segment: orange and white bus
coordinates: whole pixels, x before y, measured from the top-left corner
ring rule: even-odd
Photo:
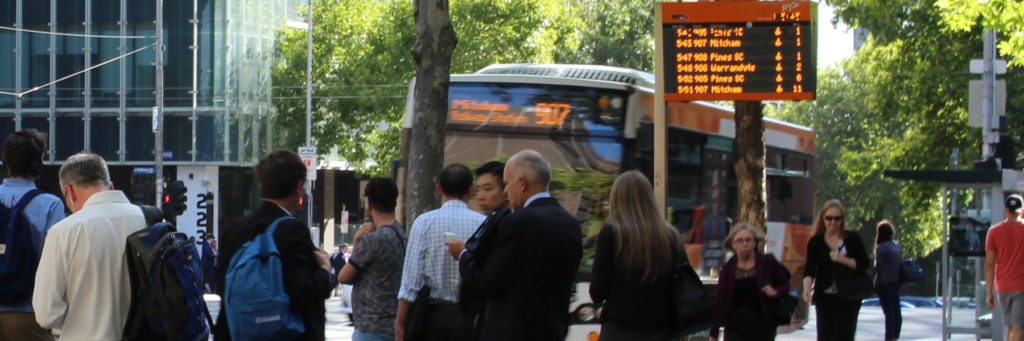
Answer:
[[[591,302],[588,291],[594,248],[593,240],[607,215],[610,187],[619,173],[633,169],[640,170],[652,178],[653,152],[654,75],[631,69],[587,65],[503,64],[489,66],[473,74],[451,75],[445,146],[445,164],[460,162],[473,168],[491,160],[503,160],[522,149],[536,149],[551,163],[553,172],[551,191],[566,210],[577,217],[584,236],[584,256],[571,306],[572,322],[568,340],[585,340],[599,329],[600,307]],[[732,109],[707,102],[679,102],[667,105],[668,131],[667,211],[673,225],[687,236],[687,252],[698,273],[712,279],[727,256],[720,245],[737,211],[736,184],[733,169],[732,148],[735,131]],[[768,218],[768,252],[774,252],[793,273],[802,264],[814,214],[816,163],[813,131],[806,127],[766,118]],[[405,128],[412,127],[411,93]]]

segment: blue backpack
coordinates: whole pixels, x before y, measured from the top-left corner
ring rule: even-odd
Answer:
[[[290,340],[306,331],[300,316],[289,311],[290,298],[285,292],[284,287],[281,257],[273,236],[280,222],[294,217],[283,217],[274,221],[264,232],[242,246],[231,259],[227,269],[224,287],[224,306],[231,338],[237,340]]]
[[[127,341],[140,340],[205,340],[209,338],[213,322],[204,300],[203,279],[195,240],[182,233],[177,232],[173,225],[161,222],[145,228],[130,235],[127,239],[125,253],[131,286],[131,302],[128,319],[123,330],[122,339]]]
[[[23,303],[31,298],[34,285],[35,275],[39,260],[39,254],[32,240],[32,227],[26,218],[21,214],[25,206],[34,198],[43,192],[37,189],[33,189],[24,194],[12,209],[0,204],[0,294],[0,304],[10,305]]]

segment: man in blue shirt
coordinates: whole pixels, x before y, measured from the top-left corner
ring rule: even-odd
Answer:
[[[41,173],[43,168],[42,158],[46,149],[46,136],[35,129],[28,129],[8,135],[3,145],[3,160],[9,175],[0,186],[0,203],[11,209],[27,192],[36,188],[35,181]],[[51,333],[39,326],[34,316],[30,296],[19,303],[10,305],[0,305],[0,340],[53,340]],[[46,233],[53,225],[65,217],[65,209],[61,199],[51,194],[41,194],[30,201],[22,212],[31,227],[32,246],[38,260]]]

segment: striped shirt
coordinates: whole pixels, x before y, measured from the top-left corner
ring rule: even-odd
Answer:
[[[41,254],[43,242],[47,231],[56,223],[65,217],[64,205],[61,199],[51,194],[42,193],[26,205],[23,213],[28,222],[32,226],[31,237],[37,256]],[[29,191],[37,188],[33,182],[25,179],[17,178],[6,178],[0,186],[0,203],[7,207],[11,208]],[[31,298],[26,298],[22,303],[14,305],[0,305],[0,312],[32,312]]]
[[[467,240],[484,220],[485,216],[470,209],[465,202],[458,200],[449,200],[438,209],[420,215],[413,224],[410,235],[402,275],[401,286],[398,293],[398,298],[411,302],[415,301],[417,293],[425,284],[431,286],[431,299],[458,303],[458,291],[461,280],[458,264],[451,256],[445,243],[445,232],[453,233],[455,239]]]

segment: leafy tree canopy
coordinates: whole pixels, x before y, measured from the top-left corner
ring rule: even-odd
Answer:
[[[902,181],[883,177],[883,170],[949,169],[951,152],[955,147],[960,150],[960,168],[969,168],[972,161],[979,158],[980,130],[967,125],[967,82],[978,77],[967,72],[969,60],[978,57],[981,51],[980,26],[976,23],[967,30],[949,30],[943,22],[942,9],[932,1],[902,0],[868,1],[837,0],[829,2],[836,8],[838,19],[852,26],[867,28],[871,33],[869,40],[854,56],[836,68],[819,73],[817,100],[812,102],[790,102],[768,115],[815,128],[819,161],[818,198],[823,201],[834,197],[843,200],[848,211],[847,227],[859,231],[867,238],[874,238],[874,226],[880,219],[892,219],[897,226],[899,238],[908,256],[921,256],[941,245],[940,184]],[[1020,101],[1011,101],[1007,112],[1019,111]],[[1019,119],[1011,119],[1007,131],[1020,124]]]

